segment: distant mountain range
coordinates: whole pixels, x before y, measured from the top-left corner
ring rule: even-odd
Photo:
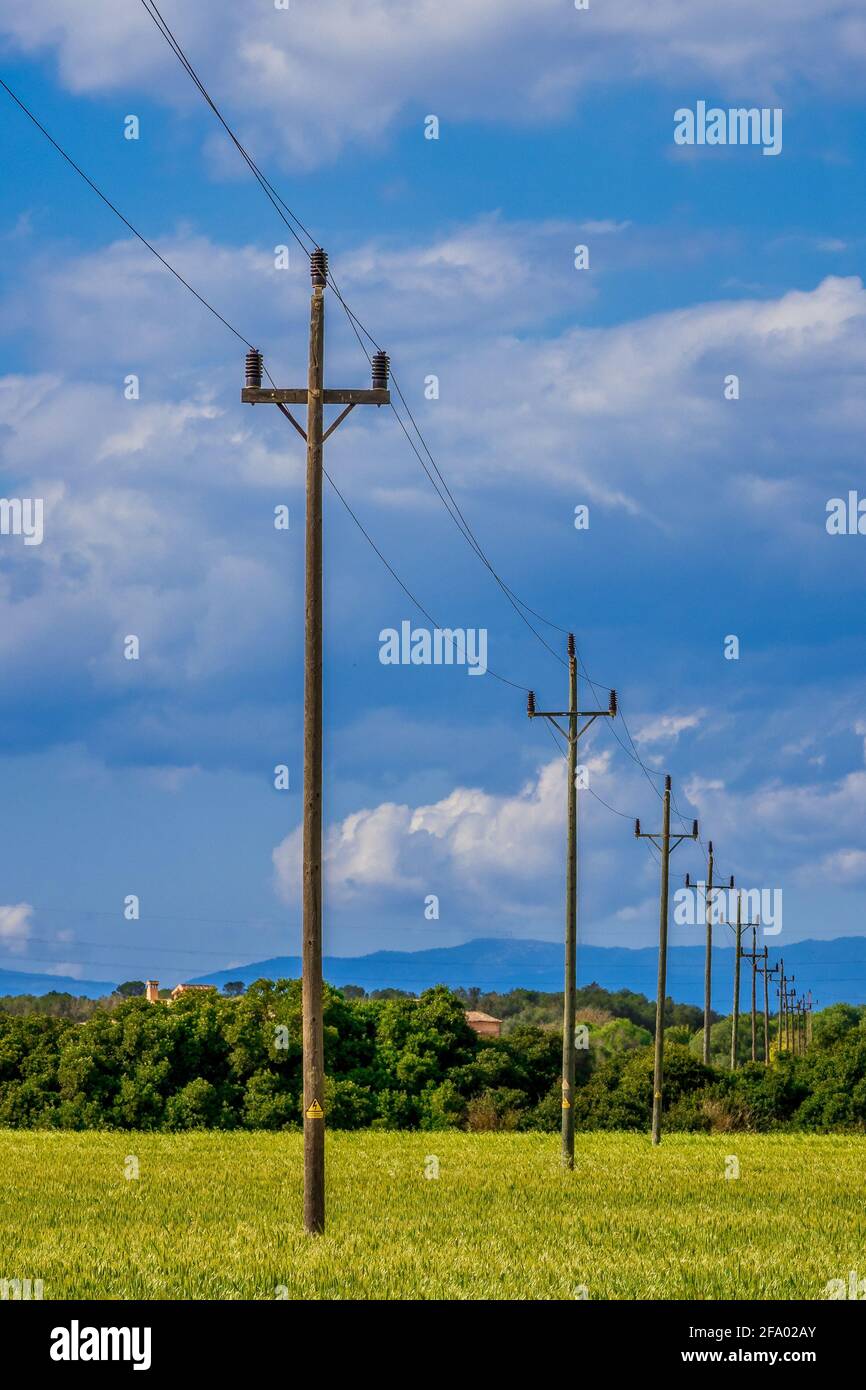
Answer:
[[[505,938],[479,938],[454,947],[412,951],[380,951],[356,957],[324,957],[324,976],[333,985],[357,984],[368,990],[396,987],[416,993],[437,984],[501,992],[520,987],[544,991],[559,991],[562,987],[563,949],[561,943]],[[806,940],[791,944],[769,942],[771,964],[783,954],[787,975],[794,975],[797,990],[811,990],[817,1008],[839,1001],[866,1003],[866,937],[846,937],[825,941]],[[594,982],[609,990],[627,989],[655,998],[658,954],[655,948],[581,946],[578,955],[578,985]],[[666,992],[679,1003],[703,1003],[704,948],[699,945],[670,949]],[[56,990],[94,997],[112,992],[112,983],[0,970],[0,994],[43,993]],[[194,977],[189,983],[211,983],[220,987],[228,981],[242,980],[246,985],[259,978],[298,978],[301,972],[300,956],[283,956]],[[713,1008],[722,1014],[731,1012],[734,954],[732,946],[713,950]],[[742,1008],[748,1008],[751,988],[751,968],[747,960],[742,967]],[[758,1006],[763,1007],[762,979],[758,979]],[[771,1010],[775,1005],[775,981],[771,986]]]
[[[68,976],[35,974],[0,970],[0,996],[29,994],[42,995],[55,991],[80,997],[97,998],[110,994],[115,987],[112,982],[81,980]]]
[[[324,977],[334,985],[357,984],[369,990],[392,986],[415,992],[438,984],[500,992],[522,987],[544,991],[562,990],[563,948],[561,943],[503,938],[479,938],[454,947],[414,951],[379,951],[359,957],[324,957]],[[807,940],[784,945],[768,940],[771,964],[783,954],[787,975],[794,975],[796,988],[811,991],[818,1008],[837,1001],[866,1004],[866,937],[847,937],[824,941]],[[578,985],[594,982],[609,990],[629,989],[655,999],[658,957],[656,947],[637,949],[585,945],[578,951]],[[667,994],[680,1003],[703,1004],[704,947],[672,947],[668,960]],[[222,985],[229,980],[242,980],[247,984],[258,978],[299,977],[301,969],[300,957],[280,957],[197,977],[194,982]],[[734,955],[733,946],[713,951],[713,1008],[720,1013],[730,1013],[732,1003]],[[742,962],[742,1007],[748,1007],[751,988],[751,966]],[[762,978],[758,977],[759,1008],[762,1004]],[[775,1002],[775,981],[771,983],[771,1009]]]

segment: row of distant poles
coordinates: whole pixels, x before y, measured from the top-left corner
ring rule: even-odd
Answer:
[[[247,352],[243,403],[276,405],[306,443],[304,741],[302,921],[303,1093],[304,1127],[304,1227],[309,1233],[322,1234],[325,1227],[325,1143],[322,944],[322,709],[323,705],[322,510],[323,444],[357,405],[390,405],[388,354],[380,350],[371,358],[371,389],[324,388],[324,291],[328,281],[328,255],[319,247],[310,256],[312,284],[307,387],[291,388],[263,387],[264,358],[255,348]],[[576,1039],[577,857],[578,825],[577,768],[579,739],[598,718],[617,717],[617,693],[611,689],[608,709],[579,709],[577,662],[574,635],[568,634],[568,707],[563,710],[537,710],[533,691],[526,698],[529,718],[546,718],[566,741],[567,779],[566,905],[561,1148],[563,1166],[573,1170]],[[764,977],[764,1061],[769,1061],[768,979],[779,973],[779,1048],[801,1052],[808,1043],[811,1000],[797,999],[793,978],[786,978],[782,962],[770,969],[767,950],[755,950],[757,923],[742,923],[739,894],[737,900],[735,984],[731,1052],[731,1068],[736,1066],[741,959],[752,961],[752,1057],[756,1060],[756,974]],[[664,1073],[664,1031],[669,913],[670,856],[682,841],[699,837],[698,821],[693,821],[691,832],[671,833],[671,777],[666,775],[662,804],[662,830],[647,832],[635,821],[635,837],[651,839],[659,851],[661,868],[658,966],[651,1135],[653,1144],[660,1144]],[[712,900],[714,861],[709,843],[703,1058],[709,1062],[712,943]],[[325,430],[324,405],[342,406],[342,410]],[[753,929],[752,953],[742,949],[742,931]],[[306,405],[306,430],[289,407]]]
[[[565,965],[563,1021],[561,1154],[563,1167],[574,1168],[574,1106],[576,1034],[577,851],[578,827],[578,747],[580,737],[598,717],[615,718],[618,712],[616,691],[611,689],[608,709],[581,710],[579,706],[577,658],[573,634],[568,634],[569,701],[567,710],[537,710],[534,692],[527,694],[527,717],[547,719],[567,742],[567,819]],[[797,995],[794,976],[786,977],[783,960],[771,968],[768,948],[757,951],[756,934],[760,922],[742,922],[742,894],[737,892],[736,923],[727,923],[736,934],[734,993],[730,1058],[731,1071],[737,1068],[741,987],[741,960],[752,961],[751,1027],[752,1031],[752,1061],[758,1061],[756,987],[757,976],[762,974],[764,998],[763,1062],[770,1063],[769,980],[778,974],[779,1008],[777,1050],[802,1053],[811,1039],[812,995]],[[662,797],[662,831],[642,831],[640,820],[635,820],[634,837],[652,840],[660,856],[660,906],[651,1135],[654,1146],[661,1143],[664,1078],[664,1042],[669,916],[670,855],[685,840],[699,840],[699,821],[693,820],[691,830],[677,833],[671,830],[672,779],[666,775]],[[703,1061],[710,1064],[713,925],[717,907],[713,895],[724,888],[735,889],[734,876],[724,885],[715,880],[713,841],[708,842],[708,874],[705,889],[706,941],[704,993]],[[752,929],[752,952],[744,950],[743,931]],[[699,887],[685,874],[685,887]]]
[[[574,636],[568,634],[569,701],[567,710],[537,710],[534,692],[530,691],[527,698],[527,717],[547,719],[567,742],[567,842],[565,960],[563,1032],[561,1155],[562,1165],[569,1170],[574,1168],[574,1109],[576,1028],[577,854],[578,805],[577,790],[577,760],[579,739],[598,717],[616,718],[618,711],[616,691],[611,689],[608,709],[583,710],[579,709],[577,661]],[[671,833],[671,777],[667,775],[662,800],[662,829],[659,833],[642,831],[639,821],[635,821],[635,836],[652,840],[659,851],[661,864],[658,967],[654,1053],[653,1099],[651,1130],[653,1144],[660,1144],[664,1070],[664,1019],[666,987],[669,913],[670,856],[683,840],[699,838],[698,821],[693,821],[691,832]],[[568,720],[564,728],[559,719]]]

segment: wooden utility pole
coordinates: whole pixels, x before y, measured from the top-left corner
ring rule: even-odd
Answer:
[[[705,947],[704,1015],[703,1044],[703,1061],[708,1067],[710,1060],[711,992],[712,960],[712,920],[713,904],[712,900],[713,880],[713,854],[712,841],[710,841],[708,855],[708,876],[706,888],[705,919],[706,934]]]
[[[763,976],[764,1011],[764,1062],[768,1065],[770,1060],[769,1045],[769,977],[775,975],[779,968],[778,964],[770,969],[768,961],[768,947],[765,946],[763,953],[764,964],[757,969]]]
[[[781,972],[781,981],[779,989],[780,1007],[780,1024],[784,1038],[784,1051],[793,1051],[793,1030],[791,1012],[791,1005],[795,997],[796,992],[793,986],[794,976],[788,977],[784,974],[783,962],[780,962]]]
[[[704,886],[705,898],[705,917],[706,933],[704,999],[703,1057],[704,1065],[710,1065],[711,990],[712,984],[713,897],[713,893],[720,885],[714,884],[714,863],[713,842],[708,842],[708,867],[707,880]],[[685,877],[685,888],[701,886],[692,884],[688,872]],[[728,887],[733,890],[735,880],[731,875]]]
[[[534,691],[527,692],[527,713],[529,718],[546,718],[567,741],[567,810],[565,968],[563,1017],[561,1159],[564,1168],[574,1169],[574,1111],[576,1000],[578,801],[577,790],[577,758],[580,738],[597,717],[615,717],[617,712],[616,691],[611,689],[608,710],[581,711],[578,707],[578,681],[575,643],[573,634],[568,634],[569,699],[567,711],[540,711],[536,709]],[[567,730],[556,721],[561,718],[567,719]],[[580,728],[577,722],[582,719],[587,720]]]
[[[757,1020],[756,1009],[757,956],[756,939],[756,929],[753,925],[752,932],[752,950],[751,954],[752,968],[751,1011],[751,1049],[753,1062],[757,1062],[756,1029]]]
[[[758,957],[763,958],[763,952],[758,952],[756,946],[756,932],[759,922],[743,924],[752,928],[752,952],[742,952],[743,958],[751,960],[752,966],[751,1009],[751,1060],[756,1063],[757,1057],[757,1009],[756,1005],[757,963]]]
[[[694,820],[691,834],[680,834],[672,837],[670,829],[671,777],[666,774],[663,798],[663,827],[661,833],[641,831],[639,818],[635,822],[635,837],[651,839],[661,853],[659,949],[654,1056],[653,1103],[651,1132],[653,1146],[661,1143],[661,1124],[663,1088],[664,1042],[664,1025],[669,907],[669,866],[671,853],[685,840],[698,838],[698,821]]]
[[[240,396],[244,403],[275,403],[306,443],[304,758],[303,820],[302,955],[304,1162],[304,1227],[309,1234],[322,1234],[325,1224],[324,1079],[322,945],[322,786],[323,634],[322,589],[323,560],[322,523],[323,444],[357,404],[389,405],[387,353],[379,351],[372,357],[372,390],[332,390],[324,388],[324,293],[328,279],[328,255],[319,247],[310,256],[312,287],[310,317],[308,379],[306,388],[262,388],[263,358],[256,349],[247,353],[245,386]],[[330,403],[345,407],[328,428],[324,429],[323,407]],[[305,431],[288,408],[291,404],[307,406]]]
[[[737,896],[736,923],[736,937],[734,975],[734,991],[732,1017],[731,1050],[730,1070],[735,1070],[737,1066],[738,1034],[740,994],[740,973],[742,928],[741,913],[741,901],[742,895],[738,891]]]
[[[795,976],[792,975],[789,979],[788,983],[790,987],[788,990],[786,1002],[786,1029],[788,1050],[795,1053],[795,1027],[792,1007],[796,999],[796,989],[794,988]]]
[[[738,1064],[738,1034],[740,1011],[740,960],[750,958],[749,953],[742,949],[742,930],[751,928],[753,932],[753,949],[756,928],[759,922],[743,922],[741,914],[742,893],[738,891],[737,898],[734,1003],[732,1022],[731,1053],[731,1070],[735,1069]],[[752,1003],[752,1060],[755,1060],[755,979],[753,962]]]

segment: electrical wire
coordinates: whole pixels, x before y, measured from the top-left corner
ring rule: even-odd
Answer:
[[[227,320],[204,296],[199,293],[141,233],[60,145],[4,80],[0,77],[0,85],[61,156],[89,186],[105,204],[124,224],[133,234],[191,294],[237,338],[249,348],[253,346],[246,337]]]
[[[409,406],[394,372],[391,379],[407,416],[430,463],[430,468],[416,445],[406,425],[392,402],[392,410],[404,435],[432,485],[461,534],[496,581],[511,606],[542,646],[562,665],[567,664],[526,617],[526,612],[562,634],[567,630],[530,607],[504,581],[487,556],[453,494]],[[285,226],[307,256],[318,245],[315,238],[276,190],[229,125],[153,0],[140,0],[145,9],[237,149]],[[2,78],[2,87],[69,165],[165,268],[211,313],[250,349],[253,344],[190,284],[114,204],[55,139]],[[326,471],[322,471],[358,529],[412,603],[437,627],[434,619],[397,574]],[[623,725],[631,752],[612,727],[611,732],[623,751],[640,767],[657,796],[661,796],[651,779],[663,775],[645,765],[620,707]],[[369,361],[369,355],[360,336],[362,332],[379,351],[378,342],[346,302],[331,273],[328,278]],[[528,688],[488,668],[489,674],[502,683],[525,692]],[[594,690],[611,690],[593,681],[579,653],[577,654],[585,677]],[[613,813],[630,820],[626,813],[619,812],[592,792]],[[675,813],[685,825],[687,821],[674,802]],[[311,245],[307,247],[296,229],[296,226]]]
[[[393,371],[391,378],[404,409],[441,486],[439,487],[393,403],[392,409],[412,449],[443,504],[467,542],[489,571],[512,606],[542,646],[562,665],[568,664],[531,624],[523,611],[530,612],[561,632],[566,631],[530,609],[503,580],[485,553],[452,493],[409,407]],[[142,5],[245,161],[278,214],[308,256],[309,252],[284,215],[282,208],[308,238],[313,248],[318,245],[317,241],[267,179],[258,165],[235,134],[195,70],[179,42],[153,0],[141,0]],[[328,278],[359,339],[362,332],[380,352],[379,343],[346,302],[330,271]],[[369,353],[364,349],[369,362]]]
[[[517,614],[547,652],[562,665],[568,664],[528,620],[527,613],[563,635],[568,631],[526,604],[498,573],[477,538],[446,480],[411,410],[393,369],[391,378],[403,408],[420,443],[422,455],[393,402],[390,407],[414,454],[452,520],[470,547],[488,570]],[[154,0],[141,0],[142,5],[239,152],[277,213],[307,255],[319,245],[317,240],[267,178],[224,117]],[[368,362],[371,356],[362,339],[362,333],[377,351],[383,351],[378,340],[347,303],[332,272],[328,271],[328,281],[344,311]],[[664,775],[648,767],[641,757],[624,715],[620,710],[631,753],[611,725],[611,733],[626,754],[634,760],[659,798],[661,794],[651,781]],[[577,655],[585,677],[595,691],[611,689],[592,680],[578,650]],[[673,802],[675,813],[684,825],[689,823]],[[299,228],[310,244],[307,248],[292,224]],[[384,563],[391,569],[378,547],[374,547]],[[401,587],[409,594],[397,575],[391,570]],[[359,527],[360,523],[338,492]],[[421,611],[426,611],[412,598]]]
[[[64,159],[133,234],[188,291],[243,343],[251,349],[254,345],[192,286],[130,221],[59,144],[11,88],[0,77],[0,85]],[[413,603],[435,626],[439,626],[424,606],[403,582],[362,524],[360,520],[330,476],[323,467],[324,475],[354,522],[389,572]],[[488,667],[487,673],[499,681],[527,694],[528,687],[505,677]],[[273,380],[268,371],[269,380]]]
[[[322,472],[354,522],[370,545],[404,592],[435,628],[442,630],[436,620],[405,585],[366,530],[342,493],[323,466]],[[498,673],[488,666],[486,672],[500,682],[528,694],[528,688]]]
[[[313,249],[317,246],[312,236],[272,186],[228,124],[199,77],[153,0],[141,0],[143,6],[162,34],[206,102],[218,119],[259,183],[275,210],[305,254],[310,253],[292,223],[288,221],[281,208],[285,208],[289,216],[309,240]]]

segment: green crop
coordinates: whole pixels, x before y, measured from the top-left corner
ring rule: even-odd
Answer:
[[[385,1299],[821,1299],[829,1280],[866,1276],[866,1139],[844,1136],[672,1134],[654,1152],[645,1136],[609,1133],[579,1134],[574,1173],[560,1171],[557,1135],[347,1132],[329,1134],[327,1234],[308,1238],[301,1231],[302,1146],[300,1133],[60,1133],[0,1130],[0,1279],[42,1279],[45,1298],[240,1299],[308,1298]]]

